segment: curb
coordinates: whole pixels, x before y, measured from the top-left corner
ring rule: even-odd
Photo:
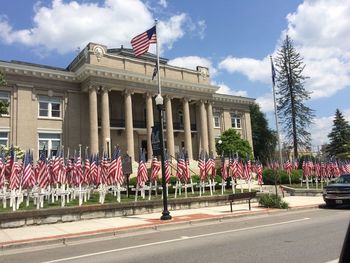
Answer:
[[[17,240],[0,243],[0,251],[29,247],[35,247],[45,245],[59,245],[57,244],[67,245],[68,243],[83,240],[88,240],[97,238],[112,237],[130,233],[132,233],[150,230],[157,231],[165,230],[175,226],[181,226],[185,227],[206,222],[213,222],[217,221],[220,222],[237,218],[252,216],[275,214],[275,213],[299,210],[315,209],[322,208],[322,204],[315,205],[310,205],[291,207],[284,210],[280,209],[268,208],[258,211],[252,211],[239,213],[220,215],[207,216],[206,218],[188,219],[158,223],[142,224],[138,225],[103,229],[93,231],[89,231],[77,233],[43,237],[23,240]]]

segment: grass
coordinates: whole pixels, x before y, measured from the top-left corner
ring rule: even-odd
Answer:
[[[95,205],[99,205],[99,193],[95,192],[91,194],[90,198],[87,202],[83,202],[82,206]],[[28,208],[26,205],[26,199],[24,199],[17,211],[36,210],[36,206],[31,198]],[[44,201],[44,207],[39,209],[57,208],[61,208],[61,203],[60,198],[59,200],[48,204],[47,200]],[[105,204],[117,203],[117,197],[110,193],[106,193],[104,205]],[[124,192],[121,196],[121,203],[131,203],[135,201],[135,195],[130,194],[129,199]],[[79,199],[77,198],[72,200],[71,199],[69,203],[65,202],[65,207],[74,207],[79,205]],[[11,212],[13,207],[9,207],[9,199],[7,202],[7,207],[3,208],[1,200],[0,201],[0,212]],[[156,197],[154,192],[151,197],[151,201],[162,200],[162,195],[161,190]],[[190,189],[187,194],[187,198],[195,197],[199,197],[199,191],[195,191],[193,195]],[[148,191],[146,191],[145,200],[140,196],[138,197],[137,202],[148,202]],[[220,188],[216,188],[216,190],[213,194],[213,196],[221,196],[221,186]],[[210,190],[206,188],[205,193],[202,193],[202,197],[210,196]],[[175,195],[173,191],[169,193],[168,200],[175,199]],[[226,188],[224,195],[232,194],[232,188]],[[185,193],[183,189],[181,195],[177,194],[177,199],[185,198]],[[240,192],[240,189],[236,189],[236,192]],[[245,189],[243,190],[246,192],[249,190]]]

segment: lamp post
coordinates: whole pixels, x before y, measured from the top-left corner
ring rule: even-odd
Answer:
[[[159,94],[158,94],[155,99],[156,104],[158,111],[160,125],[159,123],[160,133],[160,143],[161,159],[162,175],[162,179],[163,199],[163,210],[162,215],[160,219],[163,220],[169,220],[172,218],[169,211],[168,210],[166,185],[165,170],[165,159],[163,133],[163,97]]]

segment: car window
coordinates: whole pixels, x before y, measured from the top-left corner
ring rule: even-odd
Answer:
[[[345,184],[346,184],[350,183],[350,175],[348,176],[341,176],[336,179],[336,183]]]

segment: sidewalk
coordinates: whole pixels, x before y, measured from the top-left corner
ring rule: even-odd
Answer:
[[[229,218],[270,212],[276,210],[258,207],[258,203],[253,203],[251,212],[248,208],[248,204],[237,204],[233,205],[233,212],[231,213],[229,204],[224,206],[170,211],[172,219],[165,221],[160,220],[161,213],[146,214],[133,216],[106,218],[86,220],[66,223],[61,223],[5,229],[0,229],[0,249],[52,243],[66,243],[67,241],[92,236],[111,236],[120,233],[134,231],[141,229],[156,229],[162,225],[181,224],[191,223],[202,220],[218,220],[224,218]],[[290,196],[283,199],[288,202],[291,209],[318,207],[323,201],[322,196]]]

